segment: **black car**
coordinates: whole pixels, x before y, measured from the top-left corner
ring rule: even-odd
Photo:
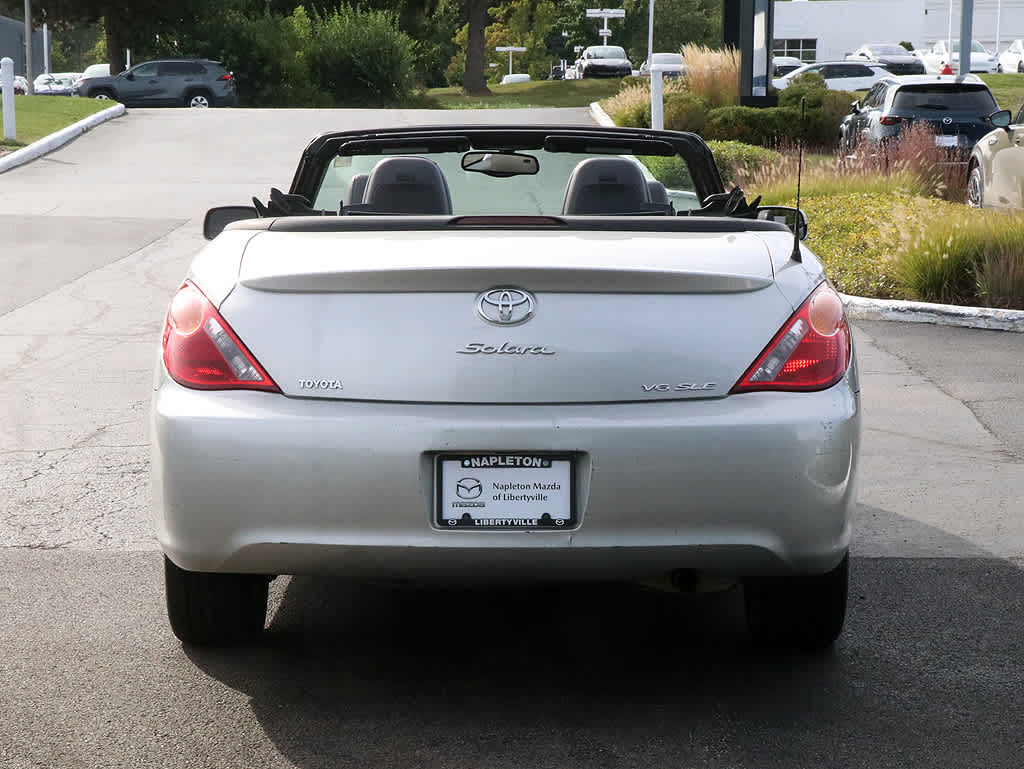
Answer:
[[[987,85],[976,77],[962,78],[951,76],[922,75],[885,78],[876,83],[862,100],[853,103],[851,113],[845,117],[840,127],[840,140],[842,153],[849,156],[864,144],[877,145],[899,136],[900,132],[912,124],[926,123],[934,130],[936,146],[969,150],[983,136],[993,130],[990,115],[999,108]]]
[[[861,47],[845,58],[849,61],[868,62],[879,63],[892,74],[900,76],[926,73],[925,65],[921,59],[913,55],[899,44],[868,44]]]
[[[183,106],[198,108],[237,105],[237,94],[234,76],[218,62],[200,59],[146,61],[114,76],[83,79],[76,83],[74,95],[92,98],[116,100],[128,106],[146,107],[169,106]]]

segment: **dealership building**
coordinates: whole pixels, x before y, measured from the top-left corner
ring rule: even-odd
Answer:
[[[774,3],[773,50],[775,55],[794,56],[806,62],[842,59],[864,44],[911,42],[916,49],[928,49],[938,40],[959,39],[961,2],[948,0],[790,0]],[[1024,0],[975,0],[973,20],[974,37],[993,53],[1002,53],[1014,39],[1024,39]]]

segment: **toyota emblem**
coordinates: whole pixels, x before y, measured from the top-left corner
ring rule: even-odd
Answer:
[[[495,288],[480,294],[477,300],[477,312],[482,318],[490,323],[498,325],[517,325],[525,322],[532,317],[535,306],[535,298],[529,293],[520,289],[510,288]]]

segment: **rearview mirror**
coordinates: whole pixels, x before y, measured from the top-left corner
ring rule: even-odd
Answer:
[[[760,206],[758,209],[757,218],[762,220],[775,221],[785,225],[792,231],[796,232],[800,240],[806,239],[808,232],[808,221],[804,212],[793,207],[783,206]]]
[[[203,229],[204,237],[208,240],[212,240],[224,230],[231,222],[258,218],[257,208],[250,206],[223,206],[209,209],[205,215]]]
[[[1006,128],[1010,125],[1012,118],[1011,114],[1009,110],[1000,110],[989,115],[988,119],[994,127],[1001,128]]]
[[[535,156],[525,154],[506,152],[469,152],[462,156],[461,165],[463,170],[471,172],[478,172],[497,177],[508,177],[518,175],[536,175],[539,170],[539,162]]]

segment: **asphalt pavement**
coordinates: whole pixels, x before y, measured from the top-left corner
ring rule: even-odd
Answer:
[[[0,176],[0,567],[0,767],[718,767],[973,767],[1017,769],[1024,765],[1022,643],[1024,633],[1024,335],[878,322],[856,324],[865,416],[849,625],[834,651],[812,656],[768,656],[747,644],[737,593],[682,598],[619,586],[491,593],[401,590],[311,579],[276,580],[267,640],[254,648],[195,650],[177,643],[164,618],[160,561],[149,526],[147,411],[155,352],[166,303],[201,241],[201,214],[212,205],[244,202],[274,185],[286,188],[301,148],[319,130],[442,122],[590,122],[587,110],[474,112],[368,111],[133,110],[47,157]]]

